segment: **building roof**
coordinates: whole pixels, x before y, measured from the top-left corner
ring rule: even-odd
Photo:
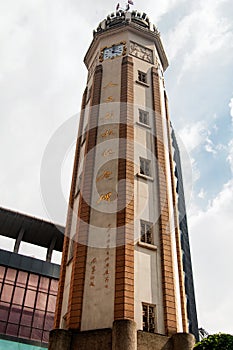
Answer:
[[[18,239],[20,232],[22,236],[21,240],[25,242],[43,247],[48,249],[53,245],[53,249],[57,251],[62,251],[65,227],[40,219],[4,208],[0,208],[0,235],[8,237],[16,240]]]
[[[53,263],[26,256],[20,254],[7,251],[0,249],[0,266],[4,266],[22,271],[24,271],[52,278],[59,279],[60,269],[60,265]]]

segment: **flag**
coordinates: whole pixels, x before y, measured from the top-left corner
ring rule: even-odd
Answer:
[[[133,5],[134,5],[133,1],[132,0],[128,0],[128,4]]]
[[[118,3],[116,7],[116,11],[118,11],[120,6],[120,3]]]

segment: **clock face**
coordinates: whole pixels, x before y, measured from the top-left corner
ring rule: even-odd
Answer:
[[[103,52],[103,57],[104,61],[106,59],[112,58],[110,59],[117,57],[117,56],[121,56],[123,53],[123,44],[118,44],[120,45],[115,45],[109,48],[105,48]]]

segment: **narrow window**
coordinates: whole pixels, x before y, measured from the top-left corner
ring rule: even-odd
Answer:
[[[86,100],[86,105],[88,103],[91,97],[92,89],[92,85],[88,90]]]
[[[138,81],[142,82],[143,83],[147,83],[147,74],[145,72],[139,71],[138,72]]]
[[[84,142],[85,144],[87,133],[87,125],[86,125],[82,135],[81,136],[81,146],[83,146]]]
[[[78,213],[77,212],[79,204],[80,198],[80,190],[77,194],[76,202],[74,205],[72,217],[70,230],[69,237],[69,246],[68,253],[67,262],[68,264],[73,257],[74,253],[74,251],[76,236],[77,218]]]
[[[73,258],[74,252],[74,237],[72,238],[70,238],[70,242],[68,256],[67,262],[68,262]]]
[[[76,198],[80,192],[82,177],[82,172],[77,178],[76,182],[76,186],[75,191],[74,198]]]
[[[142,305],[143,309],[143,331],[149,332],[151,333],[155,333],[155,328],[156,330],[155,323],[155,306],[146,304],[144,304]]]
[[[141,223],[141,242],[147,243],[149,244],[153,244],[153,236],[152,223],[144,221],[141,220],[140,225]]]
[[[151,164],[150,160],[144,159],[145,158],[140,158],[140,174],[145,175],[150,177],[151,175]]]
[[[147,112],[143,110],[139,109],[139,122],[146,125],[149,125],[149,112]]]

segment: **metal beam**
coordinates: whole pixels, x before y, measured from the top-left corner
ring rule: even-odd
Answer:
[[[52,254],[53,251],[57,240],[57,236],[54,236],[50,243],[50,244],[47,250],[46,260],[47,262],[51,262]]]
[[[24,235],[25,231],[23,228],[21,228],[16,239],[14,247],[14,253],[18,253],[19,251],[20,245]]]

